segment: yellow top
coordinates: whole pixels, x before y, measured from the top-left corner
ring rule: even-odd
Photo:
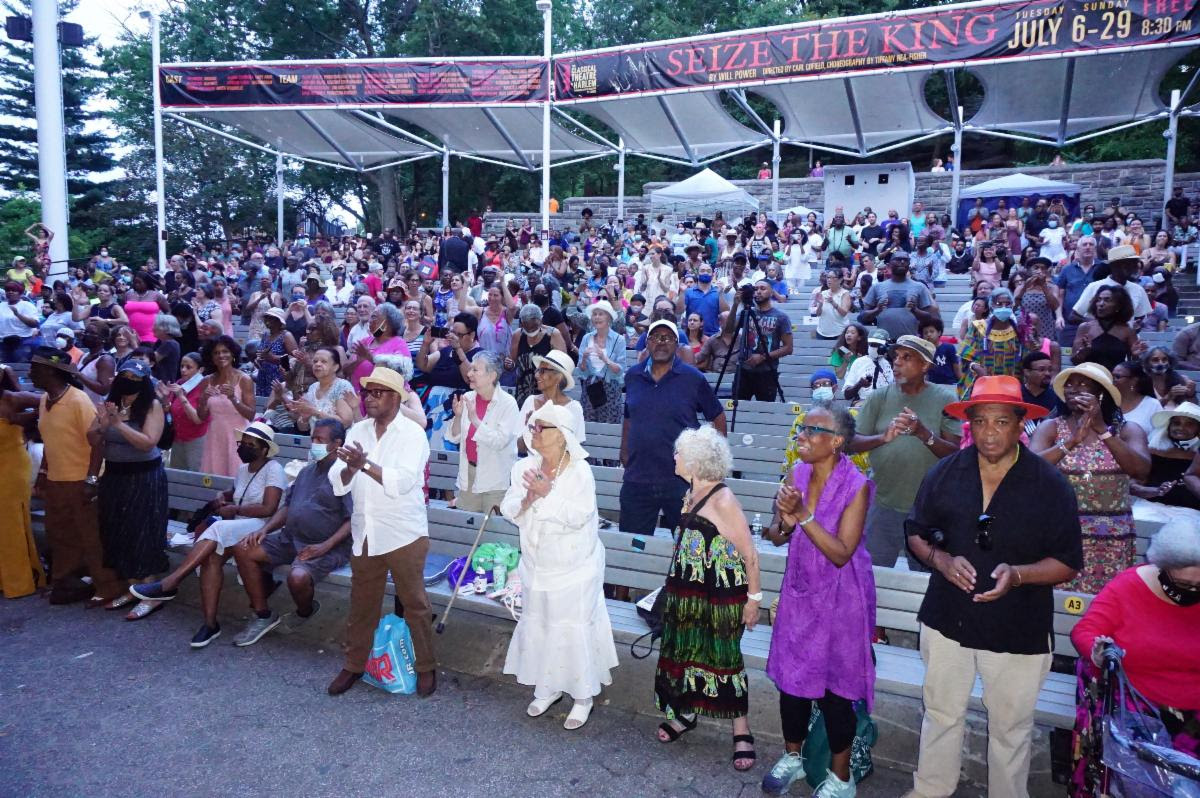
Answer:
[[[44,443],[48,479],[58,482],[75,482],[84,480],[87,476],[91,457],[91,448],[87,441],[87,434],[94,422],[97,415],[96,407],[84,392],[74,387],[68,387],[65,394],[51,407],[47,409],[47,396],[43,395],[40,402],[38,427]]]

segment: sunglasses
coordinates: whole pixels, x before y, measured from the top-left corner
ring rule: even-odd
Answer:
[[[394,390],[383,388],[367,388],[362,391],[364,396],[368,396],[372,398],[379,399],[383,398],[390,394],[395,394]]]
[[[983,551],[990,551],[993,546],[990,530],[991,526],[994,521],[994,517],[986,513],[982,513],[978,518],[977,525],[977,536],[976,541],[979,548]]]
[[[540,433],[544,431],[557,429],[558,428],[552,425],[547,425],[535,422],[529,425],[530,430],[535,433]]]
[[[535,369],[535,374],[562,374],[557,370],[552,368],[546,367],[539,367]]]

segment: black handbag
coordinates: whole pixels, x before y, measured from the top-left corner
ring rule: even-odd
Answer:
[[[603,407],[607,402],[607,395],[604,384],[604,378],[600,377],[589,378],[584,387],[590,405],[594,408]]]

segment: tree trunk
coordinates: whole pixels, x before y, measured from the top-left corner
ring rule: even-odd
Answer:
[[[397,189],[396,172],[396,167],[387,167],[368,173],[378,190],[379,198],[380,230],[391,228],[400,229],[402,224],[403,216],[402,200]]]

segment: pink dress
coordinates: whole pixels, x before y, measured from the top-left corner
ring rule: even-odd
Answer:
[[[129,300],[123,305],[130,324],[142,343],[153,342],[157,340],[153,333],[154,320],[161,311],[157,301]]]
[[[235,408],[230,399],[223,395],[217,395],[208,399],[209,421],[208,430],[204,438],[204,447],[202,457],[202,469],[204,473],[234,477],[241,462],[237,455],[238,435],[249,423]],[[240,378],[234,389],[234,398],[242,402]]]
[[[355,393],[361,395],[361,380],[370,374],[376,365],[383,365],[402,373],[407,381],[412,376],[412,365],[411,352],[404,338],[400,335],[396,335],[384,343],[379,345],[373,340],[368,340],[368,345],[372,352],[375,362],[360,361],[351,376],[351,380]],[[365,406],[360,408],[365,414]]]

